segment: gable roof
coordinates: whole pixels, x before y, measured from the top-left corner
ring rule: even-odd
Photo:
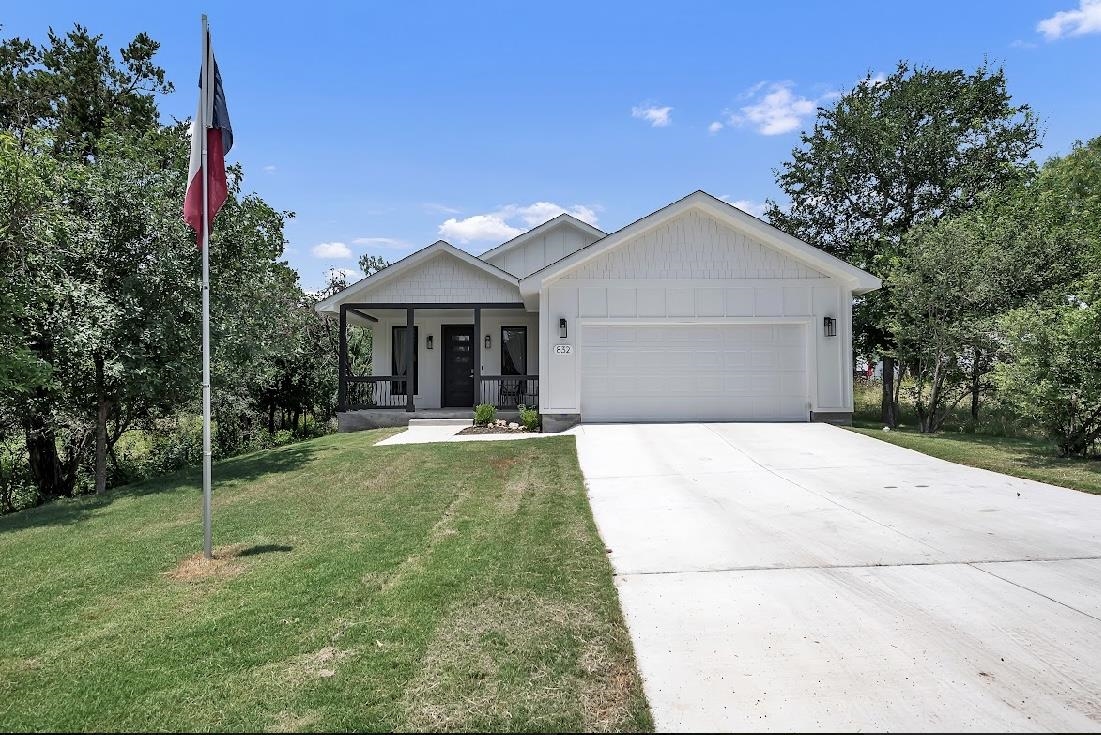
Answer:
[[[520,280],[521,295],[527,299],[537,295],[542,286],[638,235],[660,225],[693,208],[702,210],[734,228],[753,236],[761,242],[815,269],[850,283],[854,293],[860,294],[878,289],[881,285],[880,279],[865,271],[783,232],[759,219],[701,190],[697,190],[685,197],[662,208],[591,244],[539,270]]]
[[[342,303],[352,301],[354,297],[415,267],[440,254],[455,258],[513,286],[518,285],[518,279],[497,266],[481,260],[443,240],[439,240],[432,244],[421,249],[375,273],[360,280],[320,302],[314,307],[317,312],[336,312]]]
[[[500,245],[480,254],[478,258],[496,257],[522,245],[532,239],[563,225],[571,226],[592,237],[599,239],[603,238],[608,234],[601,230],[567,213],[563,213],[541,224],[534,228],[511,239]]]

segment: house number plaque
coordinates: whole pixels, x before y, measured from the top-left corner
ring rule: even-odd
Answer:
[[[554,354],[565,355],[571,354],[572,350],[572,346],[568,344],[558,344],[554,346]]]

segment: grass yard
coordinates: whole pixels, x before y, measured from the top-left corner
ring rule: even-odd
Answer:
[[[221,556],[212,567],[190,559],[201,543],[199,473],[187,473],[0,518],[0,641],[0,730],[651,730],[652,724],[615,594],[610,566],[590,515],[572,438],[373,447],[389,430],[326,437],[216,464],[215,537]]]
[[[1101,461],[1086,459],[1058,457],[1050,442],[1032,439],[1001,437],[969,433],[942,433],[928,436],[912,430],[898,430],[884,433],[881,428],[853,427],[853,431],[949,461],[995,471],[1017,477],[1036,480],[1093,494],[1101,494]]]

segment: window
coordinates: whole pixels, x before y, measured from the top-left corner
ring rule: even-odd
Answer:
[[[527,375],[527,326],[506,326],[501,328],[501,375]]]
[[[391,351],[392,355],[392,375],[403,375],[406,371],[407,349],[407,326],[393,326],[392,331]],[[413,326],[413,394],[419,393],[419,372],[417,348],[418,344],[418,328]],[[405,381],[391,381],[391,395],[406,395]]]

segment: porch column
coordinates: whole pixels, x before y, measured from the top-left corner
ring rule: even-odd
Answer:
[[[347,338],[346,334],[347,322],[347,308],[344,304],[339,306],[339,337],[338,360],[338,392],[337,411],[347,411],[347,377],[346,373],[347,357]]]
[[[482,394],[481,377],[482,342],[481,327],[481,308],[475,307],[473,310],[473,329],[474,333],[473,358],[474,406],[478,405],[482,402],[481,398]]]
[[[407,310],[406,353],[406,364],[405,387],[407,396],[406,407],[406,412],[414,412],[414,391],[415,379],[414,366],[415,352],[417,348],[414,327],[414,308],[410,307]]]

